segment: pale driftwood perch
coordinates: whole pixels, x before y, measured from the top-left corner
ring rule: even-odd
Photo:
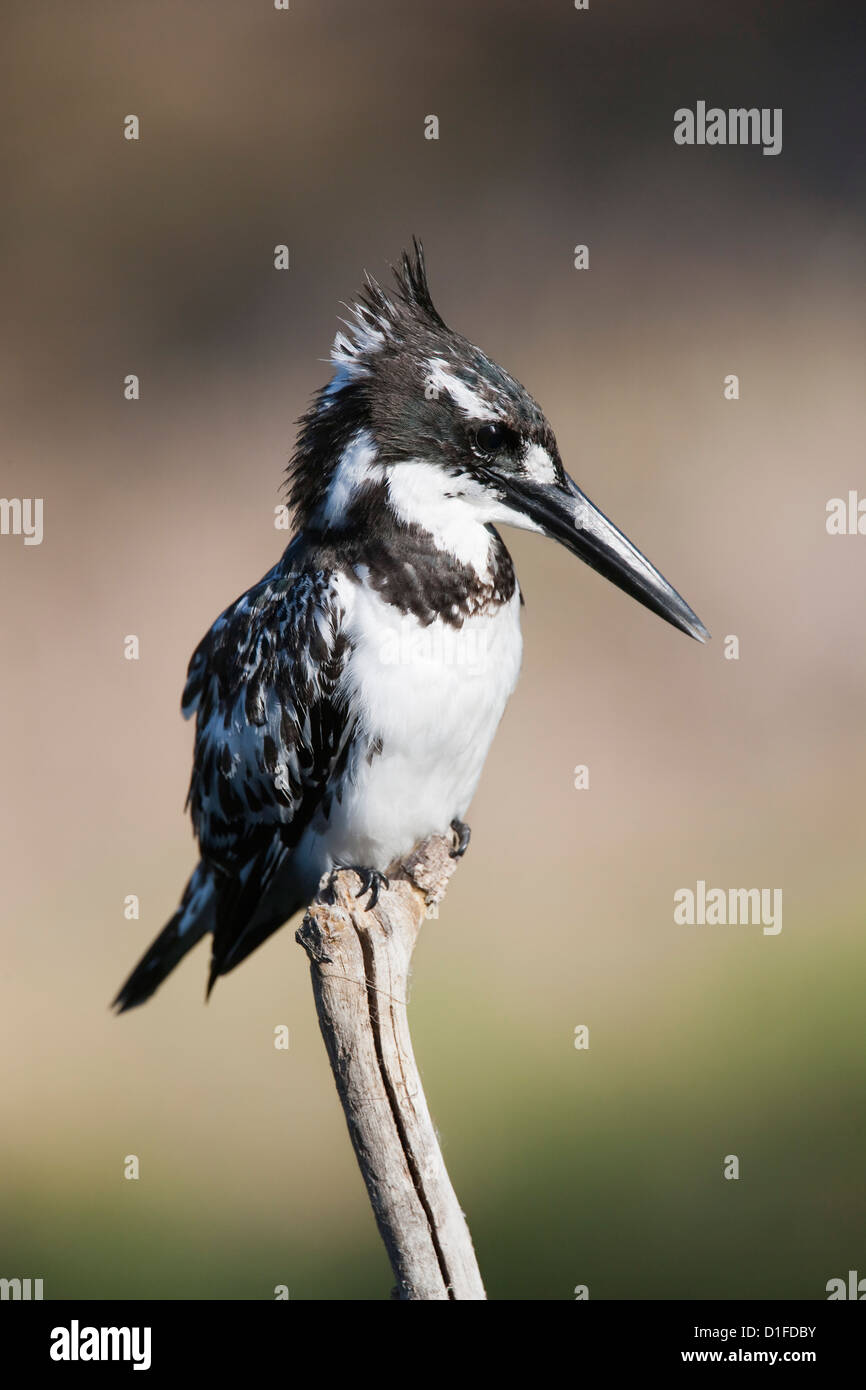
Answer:
[[[358,874],[345,869],[324,880],[295,937],[308,953],[318,1016],[355,1151],[397,1281],[396,1296],[403,1300],[477,1300],[486,1298],[468,1228],[447,1173],[414,1060],[406,1012],[408,978],[413,948],[429,907],[441,900],[456,862],[450,855],[454,842],[439,836],[426,841],[390,875],[390,889],[382,890],[373,911],[366,911],[355,897],[361,883]]]

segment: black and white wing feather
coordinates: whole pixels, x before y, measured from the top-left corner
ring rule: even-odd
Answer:
[[[325,571],[297,571],[287,563],[289,551],[283,561],[220,616],[192,655],[182,702],[184,717],[196,716],[195,752],[188,802],[203,856],[228,872],[235,870],[277,832],[287,848],[295,847],[347,750],[352,731],[339,687],[350,645],[342,629],[343,609],[334,575]]]
[[[350,749],[353,727],[340,685],[350,647],[343,628],[344,611],[334,573],[292,562],[300,547],[295,543],[267,576],[220,615],[191,658],[181,709],[186,717],[196,714],[196,739],[188,805],[204,859],[219,877],[210,983],[242,960],[304,902],[304,890],[299,884],[297,902],[292,901],[291,855],[314,817],[325,815]]]
[[[217,977],[235,966],[308,899],[311,885],[299,879],[291,854],[314,819],[326,820],[333,796],[340,797],[340,785],[354,730],[341,684],[350,649],[336,574],[316,565],[302,541],[296,540],[266,577],[223,612],[201,642],[191,659],[182,704],[185,717],[196,715],[195,757],[188,800],[202,855],[176,911],[126,981],[114,1002],[121,1012],[145,1002],[185,954],[209,931],[214,937],[208,992]]]

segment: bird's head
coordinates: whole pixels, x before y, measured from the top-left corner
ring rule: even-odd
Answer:
[[[289,470],[290,498],[300,525],[335,533],[371,515],[371,507],[386,505],[399,521],[429,533],[441,549],[470,564],[489,546],[488,526],[506,524],[554,538],[605,577],[684,632],[704,642],[709,634],[683,599],[626,537],[590,502],[564,470],[552,428],[538,405],[517,380],[442,321],[429,295],[422,246],[417,242],[395,272],[396,292],[387,293],[370,278],[331,350],[336,373],[302,421],[297,448]]]

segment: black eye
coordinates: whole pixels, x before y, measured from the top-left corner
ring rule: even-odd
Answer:
[[[506,442],[508,432],[505,426],[498,423],[487,423],[478,428],[475,435],[475,443],[478,450],[484,454],[493,454],[500,450]]]

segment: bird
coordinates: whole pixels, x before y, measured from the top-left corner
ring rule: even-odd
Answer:
[[[549,537],[683,633],[703,643],[710,634],[679,594],[566,474],[551,425],[523,385],[442,319],[431,298],[422,244],[414,237],[385,289],[369,274],[330,350],[333,374],[302,417],[285,482],[296,531],[278,562],[218,617],[191,657],[181,706],[185,718],[195,717],[194,759],[187,803],[201,854],[176,911],[121,988],[113,1005],[121,1013],[145,1002],[192,947],[208,933],[213,937],[207,991],[313,899],[324,876],[344,867],[358,870],[363,905],[372,910],[396,865],[429,835],[450,835],[453,855],[462,856],[469,842],[468,809],[521,664],[521,591],[500,525]]]

